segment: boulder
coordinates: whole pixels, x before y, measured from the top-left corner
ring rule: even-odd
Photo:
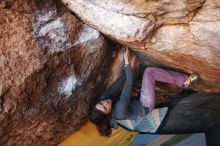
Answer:
[[[94,28],[100,31],[110,38],[114,39],[123,44],[136,50],[144,53],[155,61],[155,63],[161,66],[188,73],[196,72],[201,75],[201,80],[192,86],[195,89],[210,92],[220,92],[220,80],[219,76],[220,72],[220,62],[218,58],[220,53],[219,44],[220,35],[219,22],[220,24],[219,17],[220,13],[218,7],[220,6],[220,2],[216,0],[199,0],[187,1],[183,0],[174,2],[169,0],[155,1],[144,1],[140,0],[130,1],[117,1],[98,0],[94,1],[82,0],[63,0],[61,1],[85,23]]]
[[[87,118],[87,114],[90,101],[94,99],[104,90],[105,86],[104,82],[108,73],[108,68],[113,63],[114,57],[114,51],[117,47],[96,30],[83,24],[68,11],[60,2],[51,0],[36,1],[32,0],[26,0],[8,1],[0,1],[0,70],[0,146],[7,146],[17,145],[26,146],[39,146],[43,145],[52,146],[56,145],[64,139],[68,135],[79,128]]]
[[[211,18],[205,17],[207,13],[195,11],[202,6],[207,7],[206,11],[210,11],[208,4],[198,0],[194,2],[178,2],[172,3],[166,0],[161,3],[153,1],[149,1],[152,8],[145,8],[149,4],[144,1],[130,2],[123,6],[124,1],[118,3],[118,8],[112,8],[117,4],[112,1],[84,1],[90,4],[95,5],[109,13],[103,13],[110,18],[114,18],[114,20],[101,19],[103,30],[99,29],[99,25],[90,25],[90,20],[84,20],[89,26],[80,22],[61,2],[52,0],[1,0],[0,5],[0,85],[0,145],[5,146],[18,145],[27,146],[31,145],[36,146],[43,145],[52,146],[56,145],[63,140],[66,136],[79,129],[87,119],[89,107],[90,103],[97,99],[100,94],[116,80],[123,67],[123,56],[120,50],[122,46],[104,37],[101,33],[94,29],[95,28],[114,39],[128,46],[132,46],[137,50],[143,52],[154,61],[159,64],[181,70],[185,70],[189,73],[195,70],[193,64],[187,69],[179,63],[172,65],[172,60],[168,58],[159,55],[153,56],[151,50],[158,48],[159,37],[156,36],[164,28],[170,26],[182,26],[182,23],[186,23],[193,18],[193,20],[216,19],[214,12]],[[173,87],[170,88],[166,86],[157,86],[158,96],[168,97],[166,95],[180,90]],[[97,22],[101,11],[89,5],[89,9],[94,9],[95,14],[89,11],[88,18],[93,17]],[[135,58],[136,62],[136,66],[132,66],[133,70],[136,75],[140,72],[139,68],[140,62],[132,52],[130,59]],[[202,81],[209,80],[209,72],[214,70],[208,70],[213,64],[206,65],[207,72],[202,74]],[[205,88],[211,92],[216,91],[215,88],[209,88],[213,83],[201,83],[201,89]],[[111,31],[105,29],[105,21]],[[71,6],[73,1],[63,3]],[[81,6],[85,5],[77,5],[77,10],[81,10]],[[199,17],[194,17],[195,13],[200,13]],[[137,88],[140,89],[140,83],[137,82]],[[215,83],[220,83],[214,77]],[[105,3],[112,6],[105,7]],[[206,41],[212,44],[213,40]],[[77,0],[76,3],[84,4]],[[137,8],[133,14],[133,8]],[[168,64],[166,59],[171,60]],[[175,14],[171,8],[176,10]],[[162,6],[169,6],[169,9]],[[141,80],[141,75],[137,79]],[[138,90],[133,92],[138,94]],[[165,25],[159,29],[162,24]],[[156,13],[159,9],[161,12]],[[81,15],[77,16],[82,19]],[[155,14],[151,13],[151,9]],[[119,15],[123,17],[115,17]]]

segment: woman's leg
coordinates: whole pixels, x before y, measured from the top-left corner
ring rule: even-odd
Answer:
[[[186,74],[173,71],[159,68],[153,67],[149,67],[145,69],[142,81],[141,93],[140,100],[142,104],[142,106],[150,108],[149,109],[149,111],[152,111],[155,105],[155,81],[159,81],[167,83],[175,84],[180,86],[184,84],[187,79],[187,75]]]

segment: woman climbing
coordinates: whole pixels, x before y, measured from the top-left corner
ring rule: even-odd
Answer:
[[[146,115],[154,109],[155,105],[155,81],[158,81],[173,84],[180,86],[188,86],[197,80],[199,76],[196,74],[186,75],[186,74],[154,67],[149,67],[145,69],[143,76],[141,89],[141,93],[139,98],[132,98],[131,93],[133,82],[133,77],[131,69],[131,64],[135,63],[132,59],[130,65],[129,58],[129,50],[127,47],[123,54],[124,60],[125,62],[124,66],[124,70],[119,78],[103,93],[93,107],[89,114],[89,118],[92,123],[96,124],[98,130],[101,135],[106,136],[110,136],[111,132],[111,128],[115,128],[117,124],[116,120],[130,119],[134,119],[138,117]],[[115,97],[114,94],[125,80],[125,83],[121,93],[120,97]]]

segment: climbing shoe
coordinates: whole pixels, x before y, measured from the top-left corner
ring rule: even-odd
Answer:
[[[192,73],[192,74],[188,76],[188,80],[187,83],[184,84],[185,87],[189,87],[192,83],[196,82],[199,78],[199,74],[195,73]]]

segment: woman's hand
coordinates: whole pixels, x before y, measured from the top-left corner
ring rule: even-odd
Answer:
[[[123,48],[123,55],[125,62],[125,64],[129,64],[129,50],[126,46],[126,48]]]

